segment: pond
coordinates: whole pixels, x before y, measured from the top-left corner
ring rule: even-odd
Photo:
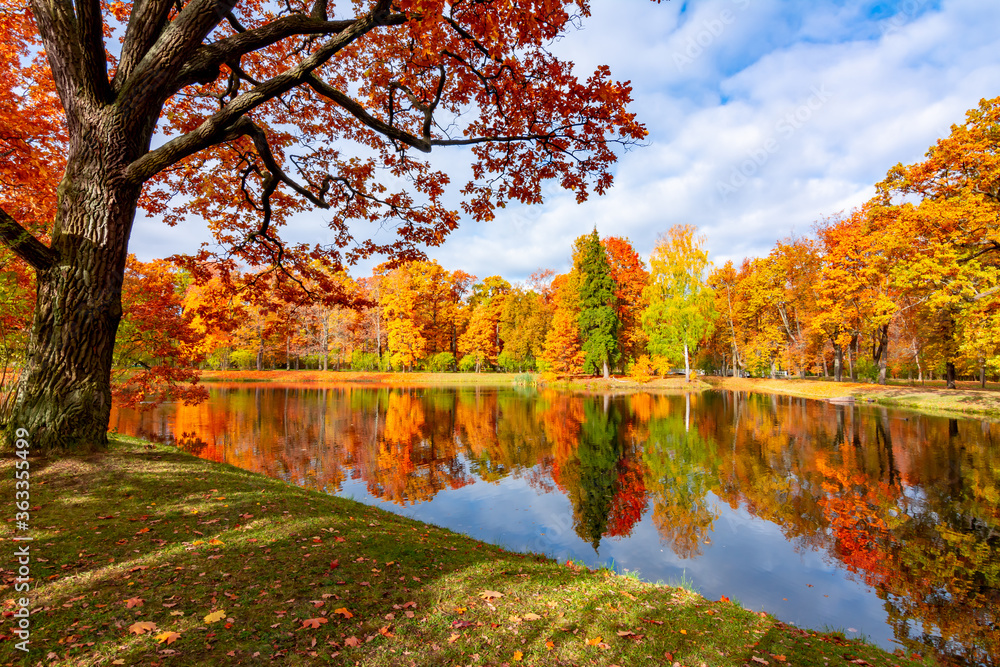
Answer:
[[[1000,423],[930,417],[899,411],[769,395],[726,392],[679,395],[594,396],[532,389],[385,387],[360,384],[209,384],[210,400],[197,406],[168,404],[147,412],[116,410],[110,424],[120,432],[174,444],[197,455],[387,509],[515,550],[531,551],[637,574],[641,579],[687,585],[711,600],[725,596],[794,624],[864,636],[889,650],[932,652],[955,664],[1000,664]]]

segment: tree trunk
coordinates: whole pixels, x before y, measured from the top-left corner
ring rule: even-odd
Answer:
[[[610,375],[609,374],[609,370],[608,361],[605,359],[603,362],[603,378],[605,379],[609,379]]]
[[[685,380],[689,382],[690,380],[689,352],[687,343],[685,341],[684,346],[684,351],[685,373]]]
[[[879,328],[879,340],[876,355],[879,370],[878,377],[878,385],[886,385],[887,375],[888,345],[889,344],[888,325]]]
[[[90,127],[71,126],[67,169],[58,189],[59,199],[51,246],[58,256],[50,266],[36,269],[37,300],[24,370],[21,376],[7,429],[26,428],[33,449],[47,452],[53,450],[86,451],[106,446],[111,404],[111,372],[116,331],[122,316],[121,293],[129,236],[141,188],[124,180],[122,174],[137,140],[116,129],[107,117],[90,118]]]
[[[949,361],[946,364],[946,384],[947,388],[952,389],[956,389],[956,371],[954,363],[955,362]]]
[[[835,342],[833,345],[834,351],[834,378],[836,382],[842,382],[843,360],[843,349],[841,345]]]
[[[980,385],[982,389],[985,389],[986,383],[985,363],[981,360],[980,371]]]
[[[329,332],[330,328],[329,319],[329,314],[324,309],[322,310],[323,316],[322,339],[320,352],[321,356],[322,370],[327,372],[328,368],[329,346]],[[339,369],[339,355],[338,357],[338,371]]]

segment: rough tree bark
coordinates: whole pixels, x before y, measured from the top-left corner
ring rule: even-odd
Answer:
[[[31,434],[32,444],[45,452],[54,449],[89,450],[106,446],[111,404],[110,372],[116,333],[122,315],[121,292],[129,237],[142,185],[125,177],[128,165],[148,148],[153,126],[146,119],[130,120],[113,107],[99,107],[82,98],[72,102],[82,109],[72,119],[67,171],[59,187],[58,210],[51,238],[52,260],[36,262],[37,299],[24,372],[20,379],[9,428],[26,428]]]

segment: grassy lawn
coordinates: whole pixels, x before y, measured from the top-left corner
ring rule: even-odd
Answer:
[[[208,462],[170,448],[118,436],[109,451],[84,458],[30,459],[30,531],[14,530],[14,456],[0,457],[0,496],[11,515],[0,530],[4,552],[0,664],[107,665],[332,664],[357,665],[773,665],[910,665],[912,661],[839,636],[799,630],[725,600],[712,602],[688,591],[552,561],[542,556],[518,554],[351,501],[303,489],[232,467]],[[14,536],[31,535],[31,592],[15,594]],[[30,597],[30,653],[27,659],[14,646],[15,598]]]
[[[979,383],[963,382],[954,390],[946,389],[943,382],[918,384],[894,383],[883,386],[868,383],[836,382],[813,379],[779,379],[725,378],[713,377],[706,380],[714,387],[721,389],[785,394],[818,399],[847,398],[889,406],[911,409],[930,414],[960,418],[972,418],[981,417],[993,420],[1000,418],[1000,393],[995,385],[987,385],[986,389],[979,389]]]

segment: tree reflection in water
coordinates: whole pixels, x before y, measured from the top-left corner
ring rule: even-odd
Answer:
[[[611,397],[476,388],[444,389],[269,384],[212,386],[212,400],[197,406],[169,405],[149,415],[120,410],[111,422],[120,432],[171,440],[187,451],[314,488],[336,492],[347,478],[363,481],[372,495],[395,503],[413,504],[474,483],[498,484],[517,478],[542,491],[562,491],[570,501],[575,532],[596,550],[603,540],[626,539],[643,517],[650,517],[662,540],[681,557],[696,558],[712,535],[718,501],[779,525],[786,538],[803,549],[816,549],[878,592],[897,640],[914,652],[931,648],[949,661],[970,664],[1000,663],[1000,638],[996,611],[1000,604],[1000,424],[942,419],[777,396],[713,392],[687,397],[643,394]]]

